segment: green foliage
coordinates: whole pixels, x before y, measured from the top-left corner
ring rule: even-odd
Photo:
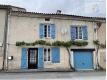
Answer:
[[[95,45],[100,47],[101,48],[106,48],[106,44],[103,44],[98,41],[99,40],[94,40],[93,42]]]
[[[99,41],[98,40],[94,40],[93,42],[95,45],[99,45]]]
[[[72,41],[68,41],[64,43],[64,46],[67,47],[71,47],[73,43]]]
[[[100,48],[106,48],[106,44],[100,44]]]
[[[84,46],[88,45],[88,42],[84,41],[75,41],[74,40],[73,45],[80,46]]]
[[[39,44],[40,45],[53,46],[57,46],[70,47],[73,45],[78,46],[84,46],[88,45],[88,42],[84,41],[65,41],[67,42],[61,41],[56,41],[51,44],[50,42],[47,42],[43,40],[38,40],[32,43],[27,43],[23,41],[21,42],[16,42],[16,46],[34,46]]]
[[[25,45],[25,42],[23,41],[21,42],[16,42],[16,46],[21,46]]]
[[[56,41],[52,43],[52,46],[60,46],[67,47],[71,47],[72,45],[72,41],[66,41],[68,42],[60,41]]]
[[[48,42],[47,41],[45,45],[50,46],[52,46],[52,44]]]
[[[42,40],[37,40],[36,43],[41,45],[45,45],[46,43],[46,41]]]
[[[64,42],[62,41],[56,41],[52,43],[52,46],[63,46],[64,44]]]

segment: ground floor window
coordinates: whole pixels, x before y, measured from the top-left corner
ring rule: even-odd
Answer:
[[[44,61],[46,62],[50,62],[51,60],[51,49],[49,48],[44,48]]]

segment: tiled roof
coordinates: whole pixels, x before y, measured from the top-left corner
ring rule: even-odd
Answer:
[[[104,17],[92,17],[82,16],[76,15],[64,14],[60,13],[62,14],[52,13],[43,13],[33,12],[29,12],[17,11],[12,11],[13,13],[24,14],[33,14],[44,15],[48,15],[52,16],[50,15],[57,16],[64,16],[76,18],[81,18],[88,19],[86,18],[90,19],[101,20],[106,20],[106,18]]]
[[[9,5],[0,5],[0,9],[10,9],[14,8],[23,9],[21,10],[16,11],[12,10],[12,13],[15,13],[25,15],[27,16],[32,15],[37,15],[35,14],[39,15],[43,15],[54,16],[59,16],[62,17],[60,16],[65,17],[69,17],[78,18],[87,19],[100,20],[106,20],[106,18],[104,17],[92,17],[82,16],[76,15],[64,14],[60,13],[62,14],[52,13],[45,13],[31,12],[27,12],[25,8],[18,7]]]

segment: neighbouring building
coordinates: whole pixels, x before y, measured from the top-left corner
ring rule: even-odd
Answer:
[[[56,13],[49,14],[47,13],[43,13],[27,12],[25,9],[12,6],[8,10],[7,29],[6,42],[6,51],[4,51],[5,57],[6,55],[5,62],[5,68],[9,70],[18,69],[42,69],[61,70],[59,69],[66,70],[70,70],[72,65],[72,69],[79,70],[92,70],[96,69],[97,62],[96,59],[97,54],[96,53],[96,47],[93,43],[93,40],[95,40],[99,39],[100,42],[104,44],[106,40],[105,35],[106,31],[104,31],[106,27],[105,25],[106,23],[106,19],[102,17],[91,17],[79,16],[73,15],[63,14],[59,11]],[[65,42],[69,41],[76,42],[71,44],[73,44],[69,49],[63,46],[38,45],[38,42],[39,44],[41,40],[44,45],[43,41],[45,41],[49,43],[53,43],[59,41]],[[99,56],[99,62],[101,66],[105,69],[105,57],[104,55],[106,54],[105,49],[100,49],[105,51]],[[2,12],[6,10],[4,9],[0,9],[0,16],[6,14]],[[0,26],[2,23],[3,27],[1,25],[0,28],[5,27],[2,22],[0,22]],[[100,29],[97,24],[99,24],[100,22],[101,24]],[[1,41],[2,39],[1,37],[5,37],[0,35],[0,39]],[[1,35],[5,29],[1,29],[3,30],[0,34]],[[20,43],[17,47],[16,43],[17,43],[20,42]],[[7,19],[4,17],[1,21]],[[88,44],[84,46],[82,46],[84,44]],[[2,60],[0,63],[2,64]],[[99,28],[99,30],[96,29]],[[59,45],[59,43],[56,44]],[[3,57],[2,54],[1,57]],[[99,53],[100,55],[100,50]]]
[[[5,61],[6,59],[6,47],[7,37],[8,23],[8,17],[10,13],[10,11],[27,11],[23,8],[17,7],[9,5],[0,5],[0,19],[1,17],[0,24],[0,69],[3,69],[3,66],[6,67],[5,64],[8,64],[4,62],[7,62]]]
[[[99,43],[100,41],[100,45],[101,43],[103,47],[106,47],[106,26],[105,28],[106,24],[106,23],[101,24],[100,22],[101,27],[100,25],[98,28],[98,32],[97,32]],[[100,48],[98,52],[99,62],[100,67],[101,65],[101,68],[106,69],[106,48]]]
[[[6,29],[5,28],[6,24],[5,24],[7,21],[7,9],[2,7],[0,7],[0,19],[1,17],[0,24],[0,69],[4,68],[3,67],[2,64],[3,66],[3,59],[4,53],[3,55],[4,51],[4,46],[6,45],[4,45],[6,38],[5,40],[5,35]]]

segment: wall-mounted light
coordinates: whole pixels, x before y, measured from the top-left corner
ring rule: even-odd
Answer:
[[[9,60],[13,60],[13,56],[9,56],[8,59]]]
[[[0,43],[0,47],[4,46],[3,45],[1,41]]]

